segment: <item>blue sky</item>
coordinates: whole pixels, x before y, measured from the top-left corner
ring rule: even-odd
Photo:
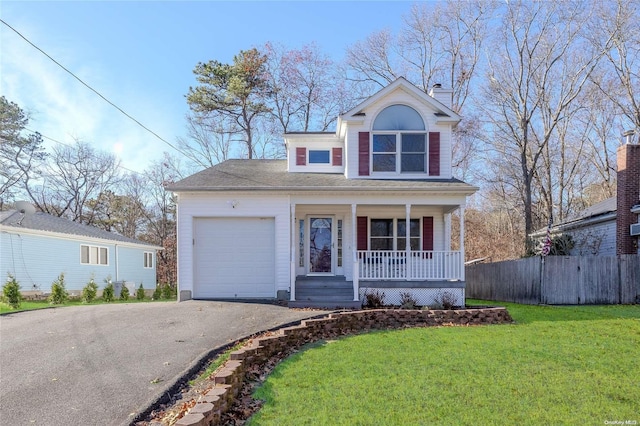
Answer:
[[[0,5],[0,15],[3,20],[111,101],[172,144],[184,134],[185,114],[189,111],[184,96],[195,82],[192,71],[199,61],[216,60],[229,63],[237,52],[272,41],[295,49],[313,41],[336,61],[342,60],[346,48],[375,31],[386,28],[396,32],[414,2],[396,1],[313,2],[301,1],[276,2],[166,1],[46,1],[3,1]],[[4,25],[0,23],[0,93],[32,114],[29,129],[39,131],[45,136],[66,143],[79,139],[99,149],[117,153],[126,168],[142,172],[150,160],[160,159],[163,151],[176,152],[109,105]]]

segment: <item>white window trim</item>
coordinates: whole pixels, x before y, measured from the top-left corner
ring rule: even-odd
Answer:
[[[80,244],[80,263],[83,265],[109,266],[109,248],[105,246],[101,246],[85,244]],[[88,247],[89,257],[88,262],[83,262],[82,255],[83,247]],[[104,263],[101,262],[103,249],[106,257],[106,262]],[[97,255],[93,256],[92,254],[94,250],[92,249],[97,249]]]
[[[320,166],[332,165],[332,152],[331,148],[307,148],[307,165],[322,165]],[[311,159],[311,153],[312,151],[317,152],[326,152],[328,155],[328,161],[324,162],[312,162]]]
[[[145,251],[143,255],[143,268],[146,269],[153,269],[154,265],[154,256],[153,252],[151,252]]]
[[[429,174],[429,132],[425,130],[372,130],[370,133],[370,169],[372,175],[385,176],[408,176],[413,175],[424,176]],[[401,169],[402,145],[402,134],[421,134],[425,136],[425,149],[424,153],[425,157],[424,171],[417,172],[413,171],[409,172],[402,172]],[[384,152],[375,153],[374,148],[373,139],[375,135],[396,135],[396,149],[394,155],[396,156],[395,160],[396,164],[395,171],[374,171],[374,154],[384,154]],[[386,154],[393,154],[390,151]]]
[[[403,217],[369,217],[368,224],[368,239],[367,243],[370,251],[372,246],[372,238],[375,239],[391,238],[393,242],[393,251],[398,251],[398,238],[405,239],[407,234],[403,235],[398,235],[398,221],[403,221],[407,219]],[[393,234],[392,236],[382,237],[380,236],[372,237],[372,229],[371,222],[374,220],[392,220],[392,228]],[[409,221],[418,221],[419,231],[419,236],[411,236],[410,239],[418,239],[418,251],[420,251],[422,247],[423,236],[422,229],[422,218],[412,217]]]

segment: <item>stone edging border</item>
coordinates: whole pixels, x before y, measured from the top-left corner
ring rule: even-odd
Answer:
[[[280,354],[289,354],[292,349],[297,349],[306,344],[320,340],[361,333],[373,330],[396,329],[411,327],[484,325],[510,323],[514,322],[505,307],[494,307],[492,308],[473,308],[457,310],[414,310],[388,309],[353,311],[334,313],[322,318],[303,320],[299,325],[281,328],[275,334],[254,339],[241,349],[231,352],[230,359],[213,375],[214,384],[183,417],[176,422],[175,426],[214,426],[220,423],[222,415],[230,408],[240,391],[248,373],[257,369],[262,369],[271,358]],[[151,426],[162,425],[158,422],[150,422]]]

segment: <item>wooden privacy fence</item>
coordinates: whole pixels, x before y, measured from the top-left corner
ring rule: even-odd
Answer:
[[[535,257],[492,263],[471,265],[466,267],[466,296],[472,298],[530,304],[615,304],[640,303],[640,255],[621,255],[610,257],[588,256],[559,256]]]

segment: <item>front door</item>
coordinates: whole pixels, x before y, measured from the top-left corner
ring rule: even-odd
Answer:
[[[333,274],[333,217],[309,217],[309,273],[318,274]]]

